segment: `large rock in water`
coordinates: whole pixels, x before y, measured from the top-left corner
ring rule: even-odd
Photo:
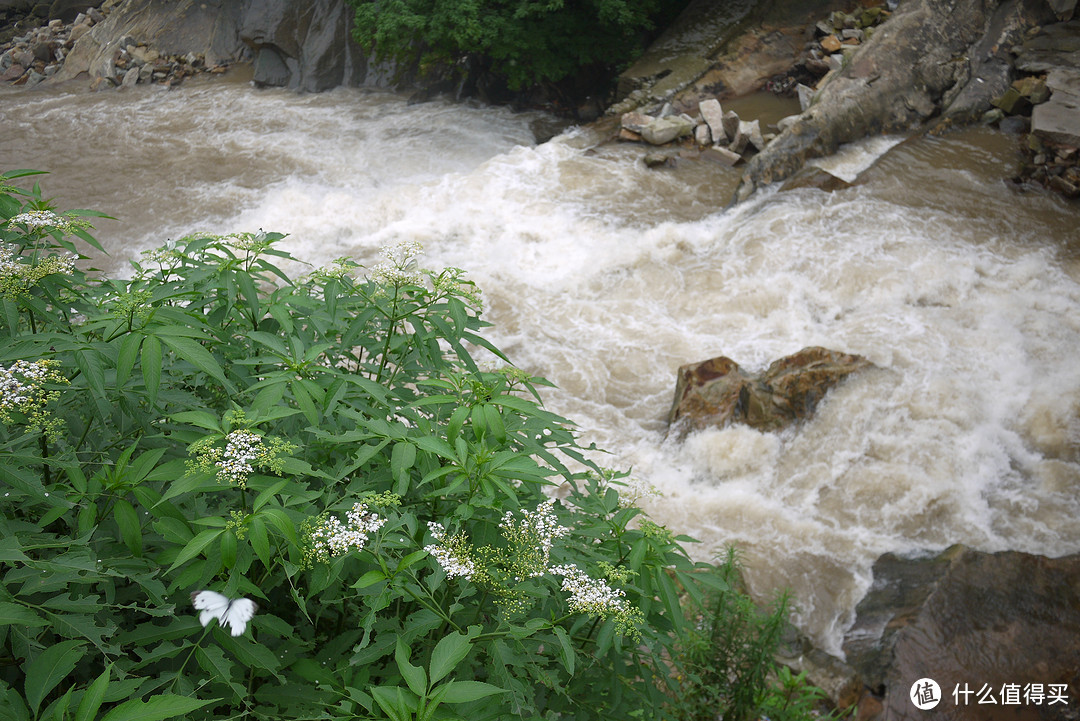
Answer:
[[[1004,94],[1012,80],[1009,50],[1021,41],[1027,29],[1056,18],[1047,0],[904,0],[885,24],[847,58],[842,68],[828,76],[814,98],[813,105],[748,164],[735,198],[746,199],[756,188],[792,176],[808,159],[833,153],[840,144],[883,132],[905,131],[921,127],[933,120],[938,128],[975,121],[990,108],[990,101]]]
[[[875,562],[873,586],[858,606],[855,624],[846,635],[844,649],[848,663],[857,670],[868,690],[859,706],[859,721],[948,719],[952,721],[1052,721],[1078,718],[1080,698],[1080,554],[1054,559],[1017,552],[981,553],[958,545],[933,558],[903,559],[888,553]],[[918,710],[911,698],[913,684],[924,678],[932,678],[940,687],[940,703],[932,710]]]
[[[679,435],[709,427],[722,427],[732,423],[742,423],[760,430],[775,430],[809,417],[827,391],[853,372],[872,366],[870,362],[860,356],[812,346],[772,363],[765,372],[757,375],[747,374],[730,358],[720,357],[679,367],[674,401],[667,421]]]

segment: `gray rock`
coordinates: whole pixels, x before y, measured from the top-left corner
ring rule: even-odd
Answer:
[[[723,114],[722,124],[724,130],[724,134],[727,139],[734,140],[736,134],[738,130],[740,121],[738,115],[733,111],[729,111]]]
[[[709,124],[703,124],[696,126],[694,130],[695,140],[698,145],[705,146],[712,144],[712,136]]]
[[[644,127],[641,134],[645,141],[654,145],[661,145],[692,133],[694,126],[692,122],[678,116],[657,118]]]
[[[1043,139],[1069,146],[1080,146],[1080,70],[1057,68],[1050,72],[1047,78],[1047,86],[1053,91],[1049,100],[1034,107],[1031,118],[1032,133]]]
[[[673,167],[677,161],[673,157],[661,152],[653,152],[645,155],[643,161],[648,168]]]
[[[742,160],[741,155],[719,145],[717,145],[704,150],[701,155],[702,159],[719,163],[726,166],[734,166]]]
[[[885,554],[873,566],[873,584],[856,609],[856,621],[846,635],[843,647],[848,664],[858,672],[865,687],[878,697],[870,704],[860,704],[860,720],[946,718],[956,721],[983,721],[989,718],[1072,719],[1073,703],[1037,706],[1017,703],[1011,710],[1001,701],[1005,684],[1015,684],[1018,696],[1025,685],[1061,684],[1066,693],[1080,663],[1080,554],[1051,559],[1019,552],[982,553],[956,545],[935,556],[907,557]],[[910,697],[913,681],[928,676],[941,687],[943,713],[916,711]],[[967,703],[953,703],[953,688],[972,691]],[[977,703],[982,686],[990,690],[994,706]],[[1012,712],[998,716],[986,711],[990,709]]]
[[[729,150],[740,155],[745,151],[749,143],[749,137],[740,131],[736,131],[735,137],[731,141],[728,146]]]
[[[801,116],[799,115],[791,115],[780,119],[776,124],[778,129],[782,132],[788,129],[800,120]]]
[[[816,94],[816,92],[813,88],[801,83],[796,88],[801,110],[806,111],[811,105]]]
[[[152,81],[154,73],[154,66],[148,63],[139,67],[139,77],[138,81],[144,84],[148,84]]]
[[[1009,62],[1009,50],[1021,41],[1028,28],[1042,23],[1051,11],[1045,0],[1017,0],[1013,2],[985,2],[981,0],[905,0],[845,65],[822,85],[814,105],[805,112],[802,121],[784,132],[749,162],[735,197],[745,199],[758,187],[792,176],[808,159],[833,153],[840,144],[883,132],[906,132],[937,120],[958,97],[964,96],[965,102],[956,109],[975,121],[985,113],[993,96],[977,94],[978,79],[990,76],[990,66]]]
[[[760,121],[756,119],[752,121],[740,121],[740,132],[746,136],[750,145],[759,151],[763,150],[766,144],[762,135],[760,128]]]
[[[43,81],[47,76],[33,69],[27,74],[27,78],[24,87],[32,87]]]
[[[102,23],[105,19],[105,17],[98,8],[90,7],[85,12],[88,18],[94,23]]]
[[[639,112],[630,112],[622,115],[621,120],[621,127],[627,130],[640,134],[647,125],[655,119],[653,117]]]
[[[723,111],[720,102],[715,99],[710,98],[699,103],[699,110],[703,119],[708,126],[712,137],[717,143],[726,139],[726,135],[723,125]]]
[[[253,82],[258,86],[282,87],[288,85],[292,75],[292,71],[276,49],[272,46],[267,45],[259,48],[256,52],[253,73]]]
[[[135,86],[139,80],[141,67],[133,66],[126,71],[121,84],[121,88],[125,89]]]

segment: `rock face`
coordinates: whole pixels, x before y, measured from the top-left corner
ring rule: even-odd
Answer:
[[[967,721],[1005,719],[1022,721],[1075,719],[1080,689],[1080,554],[1054,559],[1017,552],[980,553],[958,545],[935,557],[906,560],[887,553],[874,564],[874,584],[857,609],[857,618],[843,645],[848,662],[860,674],[868,690],[859,705],[858,719],[900,721],[933,718]],[[915,681],[932,677],[940,686],[940,704],[932,711],[919,710],[909,697]]]
[[[722,427],[732,423],[742,423],[760,430],[775,430],[810,416],[827,391],[852,373],[873,366],[870,362],[860,356],[816,347],[810,347],[774,362],[764,373],[757,375],[746,374],[732,359],[721,357],[679,367],[674,402],[668,417],[669,424],[681,437],[690,431],[716,426]]]
[[[144,44],[164,55],[199,57],[206,66],[218,66],[253,57],[256,84],[282,86],[300,90],[317,91],[343,84],[360,84],[365,78],[367,59],[351,39],[352,14],[344,0],[312,0],[300,3],[283,0],[178,0],[166,4],[155,0],[127,0],[114,8],[107,18],[80,36],[54,82],[61,82],[86,74],[91,78],[105,76],[118,51],[130,44]]]
[[[239,25],[239,38],[256,53],[254,81],[258,84],[288,87],[308,91],[320,91],[341,85],[358,84],[364,80],[367,65],[365,55],[351,38],[352,13],[343,0],[327,0],[299,3],[288,0],[260,0],[247,3]]]
[[[907,0],[899,5],[891,18],[848,56],[842,68],[826,77],[815,96],[813,105],[747,165],[736,198],[746,199],[757,187],[789,177],[811,158],[832,154],[840,144],[885,131],[900,131],[920,127],[935,118],[939,127],[975,121],[990,108],[990,101],[1004,94],[1012,79],[1008,50],[1022,40],[1027,29],[1057,17],[1046,0]]]

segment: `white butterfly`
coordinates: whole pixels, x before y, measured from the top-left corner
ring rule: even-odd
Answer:
[[[194,608],[201,611],[199,619],[204,628],[214,617],[218,620],[218,624],[222,627],[228,626],[232,636],[238,636],[244,633],[247,624],[259,608],[255,602],[247,598],[231,599],[224,595],[210,590],[191,592],[191,598]]]

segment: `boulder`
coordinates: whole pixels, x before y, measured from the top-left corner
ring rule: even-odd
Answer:
[[[741,155],[719,145],[705,149],[701,154],[702,159],[728,166],[734,166],[742,160]]]
[[[1010,49],[1022,42],[1026,31],[1054,16],[1046,0],[904,0],[884,23],[852,53],[843,67],[826,78],[812,106],[804,113],[802,121],[783,132],[746,166],[735,199],[745,199],[759,187],[792,176],[808,159],[834,153],[839,145],[884,132],[905,132],[927,126],[932,119],[938,128],[978,121],[989,108],[991,100],[1002,95],[1012,82]]]
[[[300,3],[289,0],[262,0],[258,2],[246,2],[239,26],[240,39],[255,52],[267,47],[274,51],[282,62],[262,66],[273,70],[267,75],[254,74],[256,84],[273,85],[283,84],[290,88],[308,91],[319,91],[342,85],[355,85],[364,82],[367,70],[367,57],[351,37],[353,16],[351,6],[340,0],[316,0]],[[289,71],[288,80],[284,83],[279,82],[282,64]]]
[[[852,373],[873,366],[866,358],[818,347],[810,347],[774,362],[761,374],[747,374],[730,358],[720,357],[682,366],[678,370],[674,402],[668,416],[668,423],[681,437],[690,431],[711,427],[724,427],[732,423],[741,423],[765,431],[776,430],[809,417],[826,392]]]
[[[1052,92],[1049,101],[1035,106],[1032,112],[1031,131],[1042,139],[1068,146],[1080,146],[1080,69],[1053,68],[1048,75],[1046,85]]]
[[[968,721],[1005,718],[1028,721],[1075,718],[1077,685],[1080,681],[1080,554],[1054,559],[1017,552],[983,553],[958,545],[938,555],[906,558],[886,553],[873,565],[874,583],[857,608],[855,624],[846,634],[843,648],[849,665],[857,671],[868,691],[860,704],[859,721],[882,719],[901,721],[934,718]],[[911,701],[916,682],[929,677],[940,686],[940,703],[934,711],[919,710]],[[1027,700],[1031,691],[1043,693],[1042,701]],[[1065,703],[1049,703],[1059,693],[1065,695]]]
[[[699,110],[705,123],[708,125],[712,137],[715,142],[720,142],[724,140],[726,136],[723,123],[723,112],[722,107],[719,101],[715,99],[708,99],[703,101],[699,105]]]
[[[643,130],[648,124],[654,120],[654,117],[638,112],[630,112],[622,115],[621,120],[621,127],[625,129],[640,135]]]
[[[681,116],[670,116],[654,119],[642,128],[641,134],[643,139],[647,142],[654,145],[661,145],[672,141],[676,139],[693,133],[694,123]]]

